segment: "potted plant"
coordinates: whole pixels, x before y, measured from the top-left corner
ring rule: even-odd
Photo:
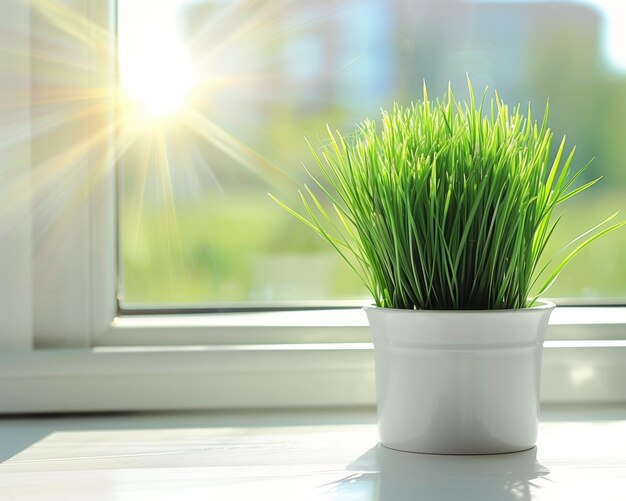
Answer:
[[[305,212],[299,213],[274,198],[280,205],[326,240],[356,272],[373,297],[375,305],[365,307],[374,341],[379,429],[382,445],[405,451],[450,454],[508,453],[534,447],[537,435],[541,357],[544,334],[554,305],[539,299],[579,250],[625,223],[608,225],[616,213],[570,242],[564,258],[545,260],[544,251],[560,219],[554,212],[561,203],[597,183],[598,178],[576,187],[575,182],[588,166],[572,170],[573,149],[566,157],[564,138],[551,157],[553,134],[547,125],[548,106],[540,123],[532,120],[530,106],[525,117],[519,105],[510,110],[497,94],[487,102],[486,91],[478,105],[468,78],[469,102],[457,102],[449,88],[442,100],[429,101],[425,85],[422,100],[406,108],[396,104],[390,112],[383,111],[381,124],[367,119],[347,138],[328,129],[328,140],[319,155],[311,148],[322,174],[319,178],[308,172],[316,185],[299,193]]]

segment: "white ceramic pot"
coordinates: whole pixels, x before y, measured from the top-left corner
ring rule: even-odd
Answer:
[[[530,309],[479,311],[444,311],[406,310],[365,307],[371,328],[375,349],[376,378],[379,432],[382,444],[390,448],[411,452],[446,454],[485,454],[514,452],[534,447],[537,436],[542,345],[549,317],[555,306],[547,302],[540,302]]]

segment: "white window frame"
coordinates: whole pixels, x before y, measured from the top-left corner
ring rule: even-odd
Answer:
[[[42,239],[43,226],[30,209],[3,239],[0,255],[0,413],[169,409],[352,406],[375,405],[373,349],[363,313],[359,309],[117,317],[116,286],[116,184],[112,153],[113,137],[108,152],[93,152],[85,158],[84,177],[96,166],[108,161],[106,172],[86,197],[86,202],[72,212],[71,219],[54,228],[61,240],[41,261],[36,243]],[[626,402],[626,306],[608,307],[563,307],[553,313],[545,345],[542,382],[543,403]],[[114,2],[66,0],[100,25],[112,26]],[[28,22],[29,14],[25,2],[5,7],[17,22]],[[24,158],[37,158],[37,141],[22,145]],[[100,124],[86,123],[78,129],[85,135]],[[27,37],[16,41],[27,53],[32,41]],[[30,207],[43,194],[32,189]],[[16,166],[10,166],[15,177],[27,175]],[[15,125],[27,133],[29,122]],[[29,74],[24,74],[24,85],[30,85]],[[50,274],[51,266],[63,273]]]

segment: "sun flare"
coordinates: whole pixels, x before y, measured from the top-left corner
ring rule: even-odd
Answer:
[[[29,15],[26,31],[11,33],[11,18],[0,19],[5,36],[0,38],[0,66],[7,77],[0,87],[0,105],[7,123],[27,120],[29,132],[17,133],[13,125],[0,129],[0,149],[11,167],[20,168],[25,161],[33,163],[32,172],[10,185],[1,201],[0,233],[14,223],[5,214],[18,217],[33,210],[48,217],[55,230],[71,223],[74,211],[115,174],[125,193],[119,203],[124,215],[123,223],[134,237],[133,249],[137,249],[146,207],[164,211],[160,227],[162,245],[155,252],[163,254],[171,277],[184,268],[181,238],[178,231],[177,200],[197,199],[210,189],[223,194],[222,178],[244,171],[271,185],[292,183],[291,177],[255,149],[252,136],[244,134],[254,118],[236,111],[245,99],[274,96],[274,89],[263,91],[267,78],[256,65],[258,49],[265,37],[275,37],[276,29],[263,17],[242,23],[239,17],[241,1],[213,10],[208,3],[194,0],[159,0],[123,2],[123,15],[114,18],[105,2],[67,2],[60,0],[11,0]],[[46,238],[61,240],[60,232],[50,231]],[[215,27],[230,26],[227,36]],[[6,173],[6,160],[0,167],[0,178]],[[36,252],[44,252],[46,246],[38,242]],[[238,123],[230,128],[232,118]]]
[[[145,31],[128,50],[120,54],[120,72],[122,88],[132,102],[138,104],[142,110],[152,117],[162,117],[174,114],[183,108],[197,82],[197,74],[192,60],[183,44],[178,40],[176,34],[156,26]]]

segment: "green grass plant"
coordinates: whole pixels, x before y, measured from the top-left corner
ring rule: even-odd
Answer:
[[[488,100],[486,91],[477,103],[468,78],[469,102],[456,101],[450,88],[441,100],[429,101],[425,85],[423,99],[406,108],[396,104],[391,111],[382,111],[382,122],[364,120],[353,134],[345,137],[330,128],[319,153],[311,148],[322,175],[308,171],[315,185],[299,191],[304,210],[299,212],[272,197],[285,209],[327,241],[356,272],[378,306],[388,308],[440,310],[515,309],[529,307],[554,283],[562,269],[587,245],[626,223],[611,223],[617,212],[583,233],[546,260],[543,252],[562,216],[556,207],[594,185],[600,178],[576,184],[589,163],[577,169],[571,168],[575,147],[566,154],[564,137],[551,156],[554,134],[547,125],[548,105],[540,123],[532,119],[530,104],[525,115],[519,105],[509,108],[496,93]]]

